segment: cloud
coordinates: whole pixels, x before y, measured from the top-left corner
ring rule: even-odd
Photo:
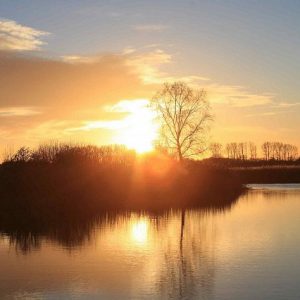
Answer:
[[[126,63],[136,74],[140,78],[144,84],[148,85],[160,85],[166,82],[183,81],[194,87],[199,87],[200,82],[205,81],[209,81],[210,79],[206,77],[197,75],[189,75],[177,76],[171,75],[167,72],[162,70],[165,66],[172,65],[174,62],[174,58],[172,54],[162,49],[160,49],[158,44],[150,44],[137,49],[131,46],[126,47],[121,53],[126,57]]]
[[[0,72],[0,131],[5,133],[5,138],[1,138],[0,144],[8,144],[12,140],[25,141],[29,145],[38,143],[40,139],[56,139],[73,138],[79,141],[84,140],[86,136],[78,133],[68,131],[68,129],[82,126],[82,120],[98,121],[102,120],[107,121],[124,117],[124,112],[109,112],[104,110],[105,105],[113,105],[124,98],[131,99],[146,97],[151,97],[152,92],[151,87],[145,86],[135,69],[128,65],[129,56],[120,54],[95,55],[91,59],[87,57],[72,59],[67,61],[60,58],[52,59],[15,53],[0,51],[0,59],[1,63]],[[100,131],[94,130],[94,135],[89,137],[95,141],[109,141],[109,135],[106,129]]]
[[[54,110],[56,115],[61,114],[65,115],[74,109],[89,108],[95,106],[99,107],[105,104],[113,103],[123,98],[136,98],[140,97],[139,92],[143,84],[133,67],[128,66],[127,56],[110,54],[96,56],[89,59],[88,57],[71,59],[72,64],[61,59],[50,59],[10,53],[0,51],[1,68],[0,69],[0,107],[49,107],[49,111]]]
[[[273,116],[284,113],[286,113],[289,111],[266,111],[268,112],[264,112],[251,114],[246,115],[246,117],[258,117]]]
[[[243,86],[227,85],[223,84],[213,83],[213,80],[205,76],[198,75],[180,75],[174,76],[165,71],[162,71],[162,67],[174,63],[174,58],[172,54],[160,49],[153,49],[150,51],[140,51],[132,47],[126,49],[124,53],[127,57],[127,64],[134,69],[137,74],[142,80],[144,84],[161,84],[165,82],[184,81],[192,87],[195,88],[204,88],[208,93],[208,99],[213,103],[217,103],[226,104],[235,107],[250,107],[268,105],[273,103],[275,94],[271,93],[253,93]]]
[[[190,87],[198,89],[204,84],[203,81],[210,81],[211,79],[207,77],[195,75],[187,75],[183,76],[164,76],[160,78],[160,81],[166,82],[170,82],[171,83],[175,81],[182,81],[188,84]]]
[[[40,39],[41,37],[49,34],[48,32],[42,31],[26,26],[19,24],[12,20],[0,19],[0,50],[13,51],[21,51],[36,50],[40,50],[41,46],[46,43]]]
[[[160,68],[163,65],[172,63],[172,55],[160,49],[153,49],[155,50],[140,53],[136,51],[131,53],[127,55],[127,65],[135,70],[135,72],[142,80],[146,84],[159,84],[165,81],[167,74],[161,71]]]
[[[148,99],[132,99],[130,100],[122,100],[117,103],[117,104],[110,106],[109,106],[105,109],[108,111],[114,112],[129,113],[140,111],[138,110],[143,109],[148,106],[149,106],[150,103]]]
[[[9,140],[25,141],[29,145],[38,143],[44,139],[73,139],[77,141],[86,140],[92,142],[107,143],[111,142],[112,131],[117,130],[123,124],[122,120],[127,118],[130,113],[130,100],[121,103],[120,99],[150,99],[161,83],[168,81],[183,80],[194,87],[207,89],[209,99],[219,111],[224,111],[222,104],[234,115],[233,119],[237,117],[235,110],[229,107],[236,107],[241,108],[252,107],[250,113],[255,113],[256,106],[269,109],[275,108],[273,99],[276,95],[269,93],[252,93],[246,87],[219,84],[204,76],[198,75],[174,76],[164,68],[174,63],[174,55],[159,48],[147,48],[136,49],[132,47],[118,54],[103,54],[90,56],[70,55],[58,58],[51,58],[35,57],[31,55],[0,51],[1,66],[0,71],[0,130],[5,137],[1,139],[0,143],[5,144]],[[286,106],[283,101],[280,106]]]
[[[77,127],[73,128],[69,128],[68,131],[77,131],[83,130],[87,131],[97,129],[103,128],[113,130],[119,129],[124,127],[124,121],[126,121],[131,114],[139,114],[143,111],[148,110],[149,103],[149,99],[132,99],[130,100],[122,100],[112,105],[108,105],[104,107],[105,112],[109,113],[113,113],[113,119],[111,120],[84,121],[82,126]],[[122,115],[121,119],[119,113],[123,114]]]
[[[263,93],[259,94],[248,91],[245,87],[241,86],[237,86],[216,84],[210,84],[204,87],[207,90],[209,99],[212,103],[221,104],[228,104],[235,107],[243,107],[260,106],[265,105],[272,104],[274,99],[275,95],[271,93]]]
[[[122,128],[122,121],[120,120],[113,120],[109,121],[85,121],[81,123],[84,125],[77,127],[69,128],[66,130],[70,132],[75,131],[88,131],[96,129],[109,129],[113,130]]]
[[[279,102],[281,103],[277,103],[276,107],[281,108],[286,108],[300,106],[300,102]]]
[[[30,116],[34,115],[39,114],[42,112],[32,107],[7,107],[5,108],[0,108],[0,118],[3,117],[11,117],[26,116]]]
[[[122,52],[123,55],[129,55],[135,53],[137,51],[136,48],[135,48],[131,46],[127,46],[129,47],[124,48]]]
[[[141,32],[161,32],[167,29],[168,27],[168,26],[160,24],[145,24],[141,25],[137,25],[133,26],[134,30]]]
[[[72,55],[66,55],[61,57],[64,62],[77,64],[80,63],[94,63],[98,61],[99,61],[99,57],[95,56],[90,56]]]

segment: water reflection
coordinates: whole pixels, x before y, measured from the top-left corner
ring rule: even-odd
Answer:
[[[146,243],[147,242],[148,234],[148,230],[149,224],[148,220],[144,218],[144,219],[136,221],[132,224],[131,234],[133,241],[137,243],[142,245]]]
[[[166,245],[164,245],[164,266],[161,270],[158,289],[162,297],[165,299],[169,298],[174,299],[202,299],[203,296],[206,299],[213,294],[214,277],[215,273],[214,244],[214,234],[210,235],[215,230],[209,222],[211,212],[193,211],[183,211],[177,216],[178,228],[172,238],[173,241],[168,240]]]
[[[206,208],[190,210],[174,210],[154,212],[108,212],[93,218],[74,220],[67,220],[59,224],[50,223],[42,226],[39,228],[37,224],[26,226],[20,225],[12,220],[9,224],[0,222],[0,238],[4,239],[8,239],[10,248],[15,248],[16,252],[24,254],[39,250],[42,244],[46,242],[56,244],[69,251],[76,250],[83,248],[88,244],[93,242],[102,231],[113,230],[118,232],[118,235],[122,236],[121,240],[126,244],[132,243],[134,246],[146,244],[148,241],[150,232],[160,234],[164,228],[171,225],[174,226],[175,219],[180,223],[179,234],[179,247],[181,251],[183,247],[186,215],[197,212],[197,219],[209,215],[224,213],[230,210],[235,201],[234,199],[231,203],[217,207]],[[125,241],[124,237],[130,237]]]
[[[248,299],[257,298],[256,292],[260,291],[264,299],[281,299],[277,286],[286,293],[293,292],[292,296],[298,295],[296,283],[285,282],[285,287],[280,286],[281,278],[298,278],[300,274],[296,259],[300,244],[300,240],[295,235],[299,229],[298,212],[300,208],[299,199],[300,194],[276,192],[272,194],[261,191],[252,191],[242,196],[239,201],[231,206],[210,209],[172,210],[156,213],[144,212],[106,213],[92,220],[67,223],[39,230],[22,230],[12,227],[1,227],[0,242],[0,298],[12,298],[19,297],[55,299],[60,298],[129,299]],[[262,279],[265,285],[259,285]],[[283,198],[287,201],[276,201]],[[298,298],[286,297],[293,300]]]
[[[46,241],[56,243],[63,247],[65,249],[71,251],[75,248],[83,247],[90,242],[94,233],[95,225],[98,221],[94,220],[90,222],[85,222],[64,224],[64,226],[59,227],[53,226],[55,227],[50,226],[48,230],[38,231],[31,231],[28,229],[9,230],[5,229],[2,232],[0,236],[4,236],[8,239],[10,248],[14,248],[17,253],[27,254],[33,251],[38,251],[41,247],[42,243]]]
[[[27,262],[32,261],[22,269],[22,278],[17,278],[16,274],[11,274],[14,278],[18,292],[34,293],[34,289],[30,290],[23,278],[29,276],[32,287],[38,286],[39,290],[45,290],[49,294],[49,287],[61,291],[67,291],[68,295],[77,295],[79,285],[85,286],[84,293],[91,296],[99,294],[100,290],[106,291],[105,300],[113,296],[116,292],[111,286],[118,283],[122,287],[122,299],[130,298],[132,293],[138,298],[147,298],[154,294],[161,298],[184,299],[191,299],[200,295],[212,295],[215,270],[213,247],[213,240],[209,232],[214,228],[208,228],[208,221],[210,216],[224,212],[224,207],[220,210],[183,210],[162,212],[158,214],[133,212],[109,214],[103,215],[92,221],[75,224],[67,224],[59,228],[51,228],[46,232],[13,231],[9,232],[3,230],[0,239],[0,261],[3,269],[12,273],[11,265],[15,267],[19,256],[14,256],[12,250],[17,254],[28,256]],[[71,274],[64,272],[58,276],[59,280],[55,279],[56,274],[47,261],[50,257],[57,264],[62,264]],[[75,289],[71,287],[74,274],[86,274],[86,264],[90,265],[88,279],[81,277]],[[36,273],[42,273],[44,277],[51,269],[52,275],[48,281],[41,281],[35,277]],[[16,293],[15,288],[6,291],[0,276],[0,293]],[[9,252],[9,259],[5,261],[5,254]],[[42,266],[37,265],[37,260],[43,262]],[[105,275],[111,280],[104,279]]]

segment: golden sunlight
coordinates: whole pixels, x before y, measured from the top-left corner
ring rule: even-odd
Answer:
[[[148,237],[148,222],[145,220],[140,220],[132,224],[131,232],[131,236],[134,242],[138,243],[139,244],[143,244],[147,241]]]
[[[149,152],[149,151],[153,150],[153,145],[154,141],[157,137],[158,133],[158,126],[155,121],[155,113],[149,106],[149,100],[143,99],[138,99],[136,100],[123,100],[113,107],[114,112],[115,111],[128,113],[128,116],[122,120],[122,126],[118,130],[114,140],[119,144],[123,144],[129,148],[134,150],[139,153]]]

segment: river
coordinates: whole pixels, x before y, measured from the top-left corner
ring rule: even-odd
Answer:
[[[254,185],[233,204],[226,208],[207,210],[172,210],[158,214],[130,212],[104,215],[97,221],[81,226],[67,226],[61,230],[37,234],[32,232],[10,232],[0,231],[0,299],[158,299],[266,299],[300,299],[300,185],[295,185]]]

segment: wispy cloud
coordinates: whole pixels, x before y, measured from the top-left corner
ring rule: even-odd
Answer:
[[[42,113],[38,110],[32,107],[7,107],[5,108],[0,108],[0,118],[3,117],[13,117],[30,116]]]
[[[65,114],[75,108],[82,107],[86,108],[114,102],[122,97],[130,98],[136,96],[138,90],[142,88],[142,84],[141,80],[127,64],[127,58],[123,55],[118,55],[110,54],[91,57],[78,57],[70,59],[71,63],[61,59],[48,59],[41,57],[35,57],[24,55],[7,54],[0,51],[0,59],[1,63],[0,72],[0,107],[49,107],[49,110],[56,114]]]
[[[96,129],[109,129],[114,130],[122,128],[122,121],[120,120],[113,120],[109,121],[86,121],[82,122],[82,125],[78,127],[69,128],[66,130],[70,132],[77,131],[88,131]]]
[[[82,126],[67,129],[69,131],[82,131],[80,130],[88,131],[96,129],[100,129],[102,128],[114,130],[122,128],[132,114],[137,114],[137,115],[146,110],[148,111],[149,101],[148,99],[133,99],[129,100],[125,99],[127,100],[122,100],[112,105],[106,105],[104,108],[105,111],[109,113],[115,113],[117,118],[118,117],[116,113],[122,113],[126,115],[121,118],[110,120],[84,121]]]
[[[144,24],[140,25],[137,25],[133,26],[134,30],[141,32],[161,32],[167,29],[168,27],[168,26],[161,24]]]
[[[131,115],[140,116],[130,111],[135,109],[135,105],[144,105],[144,101],[132,103],[133,99],[151,99],[153,94],[163,82],[168,81],[182,80],[194,87],[207,89],[208,98],[216,110],[229,112],[230,118],[224,117],[224,124],[243,113],[243,121],[250,123],[256,119],[244,118],[247,114],[264,111],[264,116],[273,115],[275,111],[287,111],[283,108],[299,105],[297,103],[281,102],[276,102],[275,95],[270,93],[253,93],[248,87],[218,83],[202,74],[175,74],[168,70],[173,69],[176,58],[175,54],[152,45],[151,47],[136,48],[130,47],[118,54],[106,54],[90,56],[71,55],[58,59],[48,59],[24,55],[8,54],[0,51],[1,66],[0,71],[0,129],[8,134],[0,142],[5,143],[9,136],[21,140],[25,139],[33,144],[44,138],[74,138],[78,140],[88,140],[103,143],[111,142],[114,132],[120,131],[132,121]],[[120,101],[125,98],[130,100]],[[33,118],[29,117],[34,115],[38,115]]]
[[[300,106],[300,102],[281,102],[276,105],[278,108],[286,108]]]
[[[166,74],[161,71],[160,68],[163,65],[171,63],[172,59],[172,55],[160,49],[156,49],[146,52],[140,53],[131,51],[127,58],[127,65],[135,70],[144,83],[160,83],[164,81]]]
[[[41,37],[50,34],[47,32],[43,31],[19,24],[12,20],[0,19],[0,50],[22,51],[29,50],[40,50],[41,46],[46,43],[40,39]]]
[[[209,100],[214,103],[226,104],[235,107],[250,107],[268,105],[273,104],[275,94],[266,92],[260,93],[254,93],[243,86],[214,83],[213,80],[205,76],[198,75],[172,75],[166,71],[162,71],[163,67],[167,65],[171,65],[174,61],[174,58],[172,54],[161,49],[152,49],[150,51],[139,50],[129,46],[123,53],[127,58],[127,64],[134,69],[136,73],[142,80],[146,84],[161,84],[165,82],[183,81],[195,88],[203,88],[207,91]],[[280,104],[282,106],[289,104]]]
[[[237,86],[217,84],[208,84],[205,88],[208,92],[208,96],[212,103],[228,104],[235,107],[245,107],[266,105],[270,104],[274,101],[275,94],[271,93],[263,93],[259,94],[250,92],[248,89],[242,86]]]
[[[110,112],[114,112],[129,113],[136,112],[140,110],[145,108],[145,107],[149,106],[149,100],[147,99],[132,99],[130,100],[122,100],[117,103],[117,104],[109,106],[106,107],[106,110]]]
[[[209,78],[204,76],[194,75],[185,75],[181,76],[165,76],[161,77],[161,81],[166,82],[182,81],[186,83],[190,86],[194,88],[198,88],[202,86],[203,86],[203,82],[206,82],[212,80]]]
[[[99,59],[99,57],[95,56],[90,56],[72,55],[66,55],[61,57],[64,62],[71,63],[94,63],[98,61]]]
[[[197,88],[202,81],[210,81],[210,79],[204,76],[194,75],[175,76],[161,70],[163,66],[173,63],[173,55],[165,50],[158,48],[156,44],[152,44],[139,48],[129,46],[123,49],[120,54],[115,55],[122,58],[126,66],[142,80],[144,84],[161,84],[165,82],[183,81]],[[77,55],[67,55],[61,57],[63,62],[74,64],[95,64],[100,62],[104,57],[100,55],[87,56]]]
[[[155,45],[151,45],[140,49],[136,49],[132,47],[128,47],[124,49],[123,53],[126,57],[126,61],[128,66],[133,69],[136,74],[137,74],[144,84],[161,84],[165,82],[184,81],[191,85],[195,86],[199,86],[199,83],[203,81],[209,81],[210,79],[206,77],[197,75],[188,75],[178,76],[170,75],[168,72],[162,71],[162,68],[173,63],[173,55],[170,53],[158,48],[152,49]],[[147,49],[150,48],[151,50]]]
[[[258,117],[273,116],[284,113],[286,113],[286,111],[266,111],[268,112],[255,113],[246,115],[246,117]]]
[[[129,55],[134,53],[138,50],[136,48],[131,46],[128,46],[124,48],[121,54],[125,55]]]

